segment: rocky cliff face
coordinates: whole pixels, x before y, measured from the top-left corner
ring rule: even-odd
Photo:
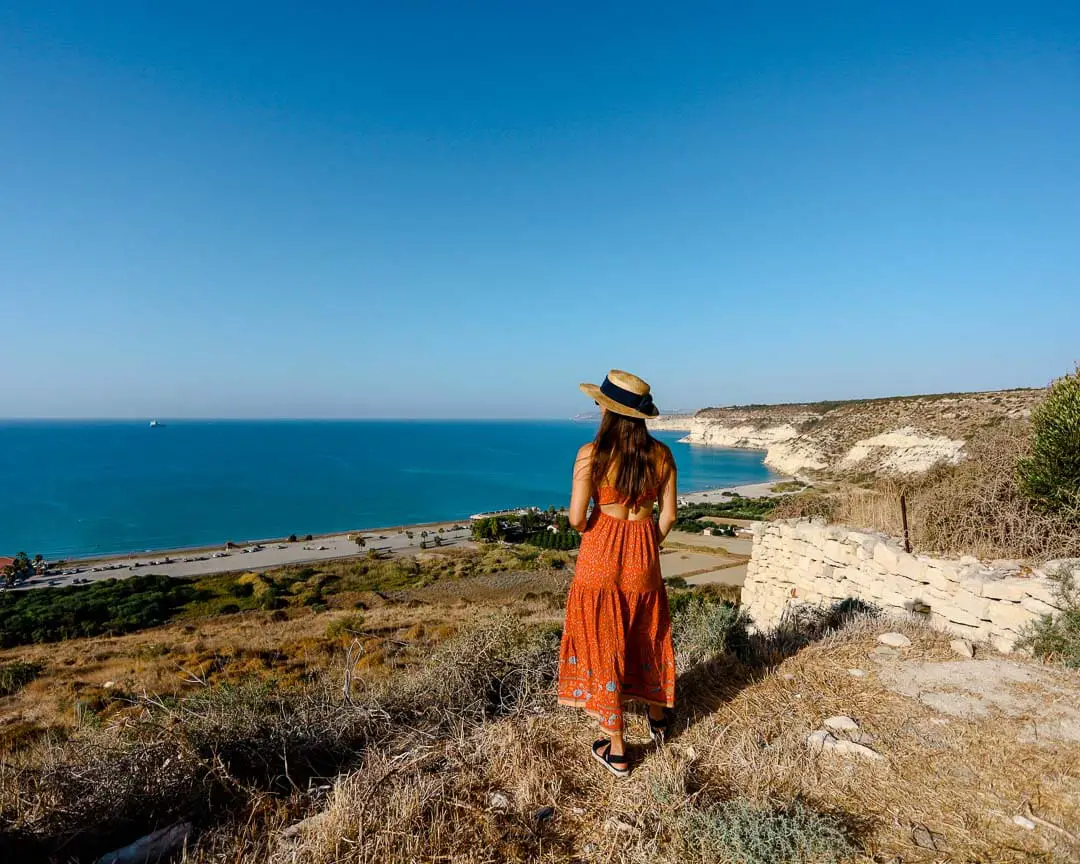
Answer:
[[[688,444],[766,450],[766,464],[780,473],[795,476],[832,476],[859,474],[903,474],[923,472],[940,463],[955,463],[963,459],[965,442],[980,429],[1007,421],[1026,419],[1044,390],[1016,390],[979,393],[923,396],[841,402],[703,409],[692,416],[658,418],[650,423],[653,428],[686,430]]]

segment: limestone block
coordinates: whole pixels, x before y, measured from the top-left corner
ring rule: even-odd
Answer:
[[[1036,599],[1043,603],[1058,608],[1060,601],[1056,593],[1054,583],[1047,579],[1033,579],[1027,580],[1025,587],[1025,593],[1028,597]]]
[[[971,611],[959,602],[957,602],[952,605],[948,605],[932,606],[932,613],[937,612],[944,616],[951,622],[978,628],[982,623],[982,618],[976,613]]]
[[[876,586],[880,587],[884,585],[884,580],[875,574],[867,573],[862,570],[855,568],[842,568],[848,580],[864,589],[870,589]]]
[[[1021,602],[1026,596],[1026,588],[1029,580],[1014,578],[1006,578],[984,582],[982,596],[995,600],[1003,600],[1013,602]]]
[[[852,550],[840,541],[831,539],[825,541],[823,550],[826,558],[841,564],[848,562],[853,556]]]
[[[906,611],[910,611],[912,601],[905,594],[890,590],[886,590],[881,593],[879,599],[883,605],[897,610]]]
[[[991,604],[989,611],[989,617],[996,629],[1008,630],[1018,632],[1033,621],[1037,616],[1022,605],[1010,603],[1003,601],[999,601]]]
[[[924,584],[933,590],[944,592],[950,591],[955,585],[945,578],[943,571],[939,568],[923,565]]]
[[[901,576],[912,581],[922,583],[930,581],[925,576],[925,568],[921,562],[912,555],[905,553],[900,553],[898,557],[897,573]]]
[[[884,566],[879,562],[872,558],[864,562],[859,564],[860,568],[865,572],[874,574],[878,578],[885,578],[893,575],[893,571],[889,568]]]
[[[879,563],[890,572],[895,572],[898,564],[898,550],[887,544],[882,542],[877,544],[874,550],[873,560]]]
[[[1056,607],[1037,598],[1029,596],[1025,596],[1021,603],[1022,608],[1031,613],[1033,618],[1046,615],[1053,616],[1061,610]]]
[[[966,592],[976,597],[983,597],[984,582],[981,578],[973,576],[969,576],[962,579],[959,586]]]
[[[1012,653],[1015,649],[1017,638],[1014,636],[994,636],[989,640],[992,647],[999,652],[1006,654]]]
[[[965,568],[961,567],[958,562],[948,561],[942,561],[938,563],[945,578],[952,583],[959,583],[963,577]]]
[[[823,530],[823,536],[828,540],[834,540],[841,541],[845,540],[849,532],[848,530],[839,526],[826,526]]]
[[[878,542],[876,538],[863,532],[849,531],[843,539],[849,544],[857,548],[861,548],[867,550],[872,557],[874,547]]]

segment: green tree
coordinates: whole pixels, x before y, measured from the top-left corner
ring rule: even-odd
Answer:
[[[366,547],[367,543],[365,538],[363,535],[357,534],[353,538],[358,548],[362,550]]]
[[[1032,413],[1032,441],[1030,455],[1018,462],[1018,473],[1021,487],[1025,494],[1048,510],[1072,512],[1080,518],[1080,364],[1073,373],[1051,383],[1045,400]]]

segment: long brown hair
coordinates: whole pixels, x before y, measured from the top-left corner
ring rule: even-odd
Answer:
[[[631,503],[638,501],[661,484],[670,456],[667,448],[651,436],[644,420],[621,415],[611,411],[605,411],[594,441],[591,469],[591,477],[594,490],[604,485],[613,485],[622,499]],[[615,477],[613,483],[609,479],[609,471],[615,465]]]

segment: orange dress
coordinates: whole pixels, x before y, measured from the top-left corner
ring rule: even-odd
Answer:
[[[674,707],[675,668],[667,594],[660,574],[658,530],[652,519],[632,520],[611,517],[599,508],[603,504],[624,503],[615,489],[604,486],[594,497],[596,502],[583,535],[574,577],[569,592],[560,654],[558,703],[583,709],[598,720],[605,731],[622,733],[624,699],[669,707]],[[656,500],[656,489],[645,500],[633,503],[636,508]]]

